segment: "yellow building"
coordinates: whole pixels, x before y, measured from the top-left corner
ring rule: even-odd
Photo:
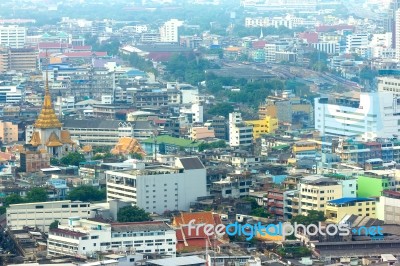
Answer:
[[[374,199],[368,198],[340,198],[338,199],[332,200],[328,202],[325,211],[325,217],[327,217],[326,222],[331,223],[338,223],[347,215],[353,214],[360,216],[367,216],[371,218],[377,218],[376,213],[376,203]]]
[[[307,215],[309,211],[313,210],[320,211],[325,211],[326,206],[327,202],[336,199],[343,198],[343,189],[342,185],[335,180],[321,176],[316,175],[314,176],[309,176],[305,177],[300,180],[299,193],[299,201],[300,203],[299,214]]]
[[[246,126],[247,125],[252,125],[253,127],[253,139],[258,139],[261,135],[265,134],[274,133],[278,128],[278,119],[274,118],[270,116],[265,116],[265,118],[263,119],[257,120],[253,120],[245,121]]]
[[[295,155],[314,155],[318,148],[318,144],[316,142],[312,141],[307,141],[302,140],[304,141],[299,141],[294,143],[292,150]]]

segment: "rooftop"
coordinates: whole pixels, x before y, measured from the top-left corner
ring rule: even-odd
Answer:
[[[361,202],[370,201],[374,201],[374,199],[368,198],[355,198],[346,197],[337,199],[329,201],[328,202],[328,203],[336,205],[346,204],[351,203]]]
[[[114,232],[133,232],[154,231],[163,231],[172,230],[166,223],[157,221],[146,221],[148,222],[143,222],[123,223],[112,223],[111,226],[111,230]]]
[[[172,137],[167,135],[156,136],[156,140],[158,144],[165,144],[174,145],[182,147],[196,147],[200,144],[199,142],[195,142],[191,140],[179,138]],[[142,143],[146,143],[150,144],[154,143],[154,139],[152,138],[148,138],[150,139],[143,140]]]

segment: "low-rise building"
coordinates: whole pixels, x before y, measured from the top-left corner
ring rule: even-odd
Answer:
[[[18,124],[14,124],[13,122],[5,121],[0,121],[0,137],[1,141],[5,144],[18,141]]]
[[[331,223],[338,223],[347,215],[353,214],[360,216],[367,216],[371,218],[377,218],[376,200],[371,198],[341,198],[329,201],[328,200],[325,210],[325,217],[327,218],[326,222]]]
[[[74,216],[78,216],[82,218],[90,218],[94,217],[95,213],[94,209],[89,202],[85,202],[65,200],[66,201],[59,201],[41,202],[31,203],[13,204],[8,207],[6,213],[7,226],[12,229],[20,229],[26,226],[39,228],[42,232],[48,232],[50,224],[56,220],[63,224],[68,222],[68,218]]]
[[[61,224],[58,228],[49,230],[48,245],[48,255],[53,256],[72,256],[82,258],[87,258],[93,256],[96,252],[109,250],[129,252],[134,250],[139,253],[149,254],[154,253],[160,254],[171,257],[175,257],[176,251],[176,238],[175,231],[163,222],[154,221],[131,223],[106,223],[93,220],[82,219],[76,217],[69,219],[68,224]]]

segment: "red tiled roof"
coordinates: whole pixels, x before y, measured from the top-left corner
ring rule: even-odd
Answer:
[[[303,33],[299,33],[299,38],[308,41],[306,42],[310,44],[313,43],[318,43],[318,33],[314,32],[301,32]]]
[[[194,224],[200,224],[204,223],[211,224],[215,225],[221,223],[221,222],[218,215],[214,216],[212,212],[196,212],[192,213],[186,212],[181,212],[179,216],[175,216],[174,219],[173,224],[176,226],[189,224],[190,221],[195,220]],[[215,217],[218,216],[218,218]]]
[[[252,43],[252,47],[256,49],[260,49],[264,48],[267,42],[265,41],[255,41]]]

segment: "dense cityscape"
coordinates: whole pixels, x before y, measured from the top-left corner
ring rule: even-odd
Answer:
[[[399,265],[400,251],[400,0],[0,0],[0,265],[57,266],[257,266],[312,265],[350,266],[367,265],[376,266]]]

